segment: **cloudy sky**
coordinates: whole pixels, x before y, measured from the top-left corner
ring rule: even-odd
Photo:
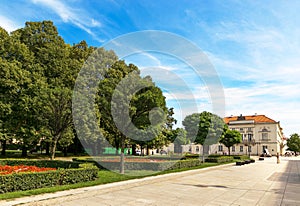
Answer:
[[[202,50],[215,69],[222,84],[225,98],[225,116],[242,114],[247,115],[264,114],[280,123],[286,136],[296,132],[300,133],[300,28],[299,14],[300,6],[300,1],[295,0],[279,1],[272,0],[260,1],[195,1],[173,0],[152,1],[146,0],[103,0],[99,1],[73,0],[60,1],[56,0],[27,0],[21,1],[1,0],[0,5],[0,26],[8,31],[12,31],[23,26],[26,21],[33,21],[52,20],[57,27],[60,35],[70,44],[76,43],[84,39],[89,45],[102,46],[121,35],[144,30],[154,30],[170,32],[186,39]],[[200,74],[195,74],[190,66],[176,57],[156,52],[146,52],[123,58],[128,62],[136,63],[145,73],[149,72],[158,85],[162,87],[167,97],[169,107],[174,105],[178,121],[186,115],[204,110],[213,111],[211,95],[208,87]]]

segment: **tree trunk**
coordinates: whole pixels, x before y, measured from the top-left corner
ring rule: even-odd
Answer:
[[[142,145],[141,146],[141,156],[144,156],[144,149]]]
[[[56,149],[58,138],[54,138],[52,144],[51,145],[51,149],[50,147],[51,151],[51,157],[50,155],[51,160],[54,160],[55,159],[55,155]]]
[[[203,144],[202,147],[202,163],[206,162],[205,161],[204,154],[204,149],[205,151],[204,146]],[[200,156],[200,155],[199,154],[199,156]]]
[[[230,157],[230,147],[228,147],[228,154]]]
[[[1,143],[2,146],[1,155],[4,156],[6,155],[6,140],[2,140]]]
[[[149,146],[147,144],[146,149],[146,155],[149,156],[150,152]]]
[[[124,174],[125,170],[125,160],[124,156],[125,146],[125,138],[122,138],[121,148],[120,163],[120,173],[123,174]]]
[[[20,156],[24,157],[27,157],[27,148],[25,144],[23,144],[22,147],[22,155]]]
[[[64,157],[67,157],[67,151],[68,151],[67,147],[64,147]]]
[[[45,147],[46,151],[46,155],[48,155],[49,157],[50,153],[50,143],[48,142],[46,142],[46,149]]]

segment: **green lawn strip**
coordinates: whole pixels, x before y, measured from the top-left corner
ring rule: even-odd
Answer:
[[[24,191],[20,191],[2,194],[0,194],[0,200],[18,198],[33,195],[35,195],[47,193],[54,193],[54,192],[66,190],[79,188],[98,185],[110,183],[123,181],[127,180],[140,178],[165,174],[185,171],[189,170],[198,169],[215,166],[225,164],[229,164],[227,163],[205,163],[195,167],[189,168],[184,168],[172,170],[168,170],[155,173],[147,171],[126,171],[126,174],[124,175],[110,171],[104,170],[100,170],[98,173],[98,179],[94,181],[79,183],[68,185],[57,186],[32,190]]]

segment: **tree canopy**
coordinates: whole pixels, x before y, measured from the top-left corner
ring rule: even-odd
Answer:
[[[187,132],[187,137],[193,142],[203,145],[205,144],[210,145],[218,142],[219,137],[220,137],[225,133],[226,129],[226,125],[221,117],[206,111],[205,111],[201,113],[196,113],[186,116],[182,123],[185,128]]]
[[[289,139],[287,139],[287,145],[289,150],[296,152],[300,152],[300,138],[299,134],[295,133],[291,135]]]
[[[228,152],[230,156],[230,147],[231,147],[236,144],[241,143],[242,139],[242,137],[241,133],[235,130],[233,130],[227,129],[224,135],[220,137],[220,138],[219,142],[225,145],[228,149]]]

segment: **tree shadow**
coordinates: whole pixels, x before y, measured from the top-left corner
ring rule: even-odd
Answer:
[[[203,188],[207,188],[211,187],[218,188],[229,188],[227,186],[219,185],[212,185],[198,184],[179,184],[182,185],[191,186]]]

